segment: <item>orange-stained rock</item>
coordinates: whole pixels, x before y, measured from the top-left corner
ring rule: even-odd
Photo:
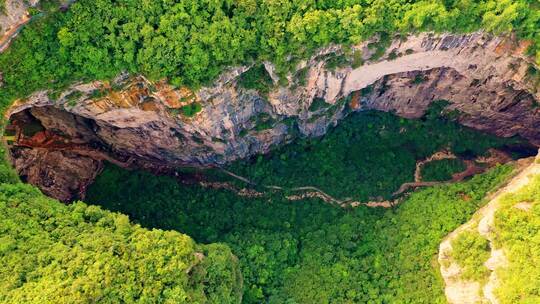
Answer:
[[[349,106],[352,110],[356,110],[360,109],[361,105],[360,101],[361,99],[361,95],[360,91],[355,91],[357,92],[353,92],[352,95],[351,102],[350,100]]]
[[[522,55],[526,54],[526,53],[532,44],[534,42],[530,40],[520,40],[519,43],[518,47],[515,49],[514,54],[517,55]]]
[[[156,91],[154,95],[161,99],[164,104],[169,108],[173,108],[174,109],[179,108],[183,105],[180,101],[180,96],[178,92],[172,86],[163,81],[155,83]]]
[[[141,104],[140,107],[143,111],[152,111],[157,112],[159,108],[157,102],[153,100],[149,101],[146,101]]]

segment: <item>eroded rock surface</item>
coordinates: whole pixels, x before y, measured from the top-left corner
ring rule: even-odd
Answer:
[[[407,118],[420,118],[434,100],[449,100],[448,111],[455,111],[461,124],[502,136],[522,135],[536,145],[540,144],[540,116],[537,106],[540,96],[538,81],[527,72],[536,67],[524,53],[527,45],[508,38],[492,37],[482,32],[468,35],[441,35],[423,34],[402,39],[395,39],[381,59],[369,60],[373,52],[366,43],[354,47],[362,52],[366,63],[358,68],[345,67],[330,71],[324,66],[330,55],[342,53],[339,45],[326,48],[297,67],[307,75],[303,81],[293,72],[289,77],[290,86],[273,88],[267,97],[238,85],[240,75],[250,67],[238,67],[225,72],[213,85],[194,92],[184,88],[174,89],[164,83],[152,83],[141,77],[120,77],[110,84],[99,82],[75,85],[58,96],[48,91],[37,92],[25,100],[18,100],[9,111],[13,136],[11,144],[13,162],[21,175],[28,171],[21,160],[31,157],[37,162],[48,154],[34,151],[38,148],[51,151],[73,146],[70,153],[81,154],[81,161],[90,158],[99,162],[112,161],[125,167],[162,168],[221,165],[234,160],[269,151],[273,147],[291,140],[298,136],[320,136],[350,112],[372,109],[390,111]],[[33,136],[45,136],[41,131],[24,136],[25,120],[39,123],[47,132],[48,144],[35,147]],[[81,187],[65,179],[65,185],[56,185],[48,194],[65,200],[64,194]],[[181,106],[198,103],[203,109],[192,117],[183,116]],[[56,175],[72,174],[76,171],[97,170],[98,166],[86,164],[84,170],[54,168]],[[28,177],[28,181],[44,189],[50,181]],[[95,173],[83,172],[78,179],[88,181]],[[264,63],[275,82],[272,64]],[[48,172],[53,168],[41,167],[37,172]],[[71,157],[66,156],[68,165]]]

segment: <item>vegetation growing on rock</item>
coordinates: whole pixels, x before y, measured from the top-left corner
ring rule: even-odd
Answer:
[[[459,234],[452,242],[452,259],[457,262],[461,269],[461,277],[463,280],[484,281],[490,273],[489,269],[483,265],[488,259],[490,257],[491,251],[488,240],[483,237],[475,230],[468,230]]]
[[[221,0],[211,1],[189,0],[184,1],[98,0],[81,0],[72,4],[66,13],[52,10],[49,0],[44,5],[50,12],[27,26],[9,49],[0,56],[0,69],[4,75],[4,87],[0,98],[4,107],[15,97],[22,96],[41,88],[55,88],[77,80],[106,79],[114,77],[123,71],[146,74],[151,79],[168,78],[172,84],[197,87],[214,79],[225,67],[252,62],[272,61],[277,67],[277,73],[283,76],[300,58],[305,58],[318,48],[334,43],[348,46],[376,36],[381,37],[379,44],[374,44],[377,56],[381,55],[393,34],[423,31],[469,32],[481,28],[497,34],[513,31],[521,38],[533,41],[529,52],[540,61],[540,35],[538,28],[540,13],[534,0],[431,1],[379,0],[321,1],[309,2],[292,0],[282,1],[267,1],[253,0],[235,1]]]
[[[202,110],[202,107],[200,103],[199,103],[196,102],[191,104],[183,106],[181,109],[182,110],[182,114],[187,117],[192,117],[194,116]]]
[[[253,89],[264,95],[268,93],[272,85],[272,80],[270,76],[262,63],[251,68],[246,72],[242,74],[239,80],[239,85],[244,88],[249,89]]]
[[[502,248],[509,264],[496,270],[500,283],[496,291],[497,298],[504,304],[517,303],[536,303],[540,301],[540,267],[540,244],[538,240],[540,233],[540,176],[535,176],[528,185],[516,193],[507,195],[501,199],[501,206],[495,214],[494,231],[493,230],[495,248]]]

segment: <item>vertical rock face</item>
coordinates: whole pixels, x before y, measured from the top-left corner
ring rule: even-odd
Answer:
[[[417,118],[423,115],[431,102],[441,99],[449,100],[448,110],[459,112],[459,121],[468,126],[503,136],[521,135],[535,144],[540,144],[540,114],[537,107],[540,96],[538,81],[532,72],[536,67],[524,54],[527,44],[474,32],[469,35],[437,35],[425,34],[394,40],[381,59],[370,58],[374,52],[367,42],[353,48],[362,52],[365,63],[357,68],[348,66],[331,70],[326,67],[329,59],[341,56],[342,50],[338,45],[324,49],[307,61],[301,63],[297,71],[288,77],[289,85],[284,87],[275,86],[266,96],[241,87],[241,76],[250,67],[239,67],[223,73],[213,86],[193,92],[187,89],[175,89],[162,82],[152,83],[141,77],[120,77],[111,84],[121,90],[112,90],[110,84],[99,82],[75,85],[55,98],[47,91],[37,92],[25,100],[18,100],[9,111],[11,123],[7,131],[13,134],[11,145],[13,163],[19,172],[50,195],[66,200],[68,192],[73,196],[84,192],[85,185],[92,180],[104,159],[123,166],[156,169],[190,165],[203,166],[224,164],[233,160],[268,151],[275,146],[289,141],[298,136],[321,136],[349,112],[371,109],[393,111],[402,117]],[[44,161],[53,158],[59,162],[65,157],[66,169],[40,165],[40,159]],[[266,70],[276,84],[278,79],[270,63],[265,63]],[[64,174],[80,176],[71,180],[59,178]],[[29,125],[40,126],[33,132],[28,132]],[[202,111],[191,110],[200,106]],[[31,158],[33,165],[26,164]]]

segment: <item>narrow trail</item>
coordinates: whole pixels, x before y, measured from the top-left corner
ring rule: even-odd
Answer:
[[[244,177],[235,174],[223,168],[219,168],[219,170],[227,175],[246,183],[252,186],[260,186],[266,189],[272,190],[285,191],[311,191],[304,194],[304,195],[311,192],[317,194],[311,194],[321,198],[326,202],[341,205],[347,202],[347,200],[344,201],[337,199],[318,188],[313,186],[306,186],[289,188],[285,188],[280,186],[272,185],[258,185],[254,182]],[[287,196],[291,200],[297,200],[295,196]]]
[[[487,169],[476,165],[475,161],[465,160],[466,168],[464,171],[455,174],[454,173],[452,177],[449,181],[437,182],[427,182],[421,181],[421,176],[419,181],[407,183],[402,184],[398,190],[392,194],[394,196],[398,196],[412,189],[420,187],[425,187],[438,185],[443,184],[453,183],[462,181],[466,178],[483,172]],[[435,159],[431,161],[440,160],[441,159]]]
[[[215,167],[225,174],[243,182],[251,186],[257,186],[265,189],[281,191],[296,192],[305,192],[301,194],[285,196],[289,200],[296,201],[308,198],[319,198],[328,203],[342,207],[357,207],[361,205],[374,208],[376,207],[391,208],[396,206],[403,200],[403,194],[420,187],[427,187],[455,183],[477,174],[481,173],[498,164],[508,163],[513,160],[505,153],[495,149],[488,149],[489,156],[485,157],[483,156],[477,157],[474,161],[470,160],[464,160],[466,167],[464,171],[453,174],[451,179],[447,181],[422,181],[422,168],[428,163],[445,159],[457,159],[458,157],[450,151],[444,150],[435,153],[431,156],[423,160],[417,162],[414,177],[415,182],[409,182],[402,184],[398,190],[392,194],[393,200],[362,202],[354,201],[350,198],[344,199],[338,199],[318,188],[313,186],[307,186],[287,188],[274,185],[259,185],[253,181],[222,168]],[[238,195],[258,197],[265,195],[265,193],[252,190],[244,189],[239,190],[230,184],[226,183],[220,183],[220,188],[225,188],[229,190],[235,191]],[[205,183],[207,187],[213,183]]]
[[[414,182],[422,182],[422,168],[427,164],[431,162],[440,160],[449,159],[456,159],[457,157],[456,155],[451,152],[446,150],[442,150],[433,154],[433,155],[423,160],[416,163],[416,167],[414,177]]]

